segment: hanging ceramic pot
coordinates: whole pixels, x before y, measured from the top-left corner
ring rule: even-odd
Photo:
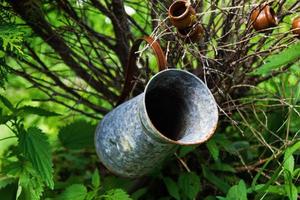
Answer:
[[[189,1],[183,0],[176,0],[169,8],[168,13],[171,23],[178,29],[184,29],[193,25],[196,21],[196,13],[193,7],[191,6]]]
[[[252,25],[256,31],[259,31],[274,27],[278,25],[278,20],[275,11],[268,5],[260,5],[251,12],[250,18]]]
[[[189,42],[196,42],[200,40],[203,36],[204,32],[203,27],[199,24],[195,24],[194,26],[183,29],[179,29],[177,30],[179,37],[183,39],[184,41]]]
[[[295,18],[292,23],[292,30],[293,34],[294,34],[298,37],[300,38],[300,16],[299,16]]]

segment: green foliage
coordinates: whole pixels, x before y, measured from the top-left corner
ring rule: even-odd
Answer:
[[[271,55],[268,59],[267,57],[266,63],[258,68],[253,74],[258,75],[263,75],[268,73],[273,70],[285,65],[290,64],[288,63],[294,62],[300,59],[300,44],[299,42],[295,44],[294,44],[289,47],[285,49],[281,52],[277,54],[273,55]]]
[[[74,184],[66,188],[66,190],[56,199],[59,200],[84,200],[87,194],[87,190],[85,186],[81,184]]]
[[[230,188],[227,194],[226,198],[222,197],[219,197],[220,200],[245,200],[249,199],[247,197],[247,189],[244,181],[242,180],[241,180],[238,185],[235,185]]]
[[[22,41],[23,43],[24,31],[17,26],[13,24],[8,24],[6,25],[0,25],[0,40],[2,48],[5,51],[12,51],[16,50],[18,54],[19,53],[21,54],[23,53],[21,45]]]
[[[0,95],[0,100],[6,107],[12,111],[14,111],[14,107],[10,101],[6,98],[4,96]]]
[[[95,126],[85,121],[81,120],[72,123],[60,129],[59,136],[59,138],[62,144],[65,148],[76,150],[76,149],[80,149],[92,147],[94,146],[94,141],[93,143],[94,136]]]
[[[191,200],[195,199],[200,190],[200,180],[197,174],[193,172],[188,173],[188,172],[184,173],[181,173],[178,180],[178,185],[181,191],[181,192],[183,199],[187,199]]]
[[[240,58],[232,52],[232,58],[238,60],[243,65],[256,67],[255,78],[262,78],[283,67],[294,64],[289,71],[262,83],[257,87],[242,92],[243,98],[228,100],[220,113],[220,126],[216,134],[207,142],[201,145],[180,147],[175,155],[169,157],[162,169],[155,174],[136,180],[120,178],[113,175],[100,164],[94,149],[94,134],[96,121],[92,121],[76,113],[54,108],[45,111],[43,105],[49,108],[49,102],[37,103],[29,102],[25,106],[21,101],[17,105],[10,103],[20,99],[20,92],[26,93],[26,98],[45,98],[44,94],[36,91],[37,85],[23,84],[16,82],[15,75],[9,76],[10,82],[8,94],[0,95],[0,146],[11,138],[19,139],[6,147],[0,161],[0,200],[37,200],[41,199],[52,200],[68,199],[81,200],[169,200],[173,199],[180,200],[202,199],[207,200],[238,200],[283,199],[296,200],[300,195],[299,179],[300,175],[299,154],[300,144],[299,140],[300,120],[300,72],[299,68],[300,44],[293,44],[280,52],[267,57],[262,56],[265,62],[262,66],[251,61],[262,55],[255,51],[261,39],[266,39],[264,43],[260,43],[265,52],[269,51],[274,36],[260,33],[252,36],[250,46],[254,45],[247,55]],[[49,72],[57,74],[59,79],[69,87],[76,82],[81,83],[71,88],[94,105],[100,105],[110,109],[113,104],[98,93],[94,96],[84,90],[90,90],[68,67],[53,49],[34,33],[32,37],[27,38],[24,21],[14,14],[8,12],[0,7],[0,87],[4,85],[9,65],[34,75],[34,80],[40,83],[49,83],[49,88],[42,88],[52,97],[85,112],[85,108],[79,98],[74,101],[69,100],[74,93],[68,93],[57,85],[45,74],[23,63],[27,61],[37,66],[41,70],[45,69],[22,45],[24,41],[31,46],[43,63],[49,68]],[[56,10],[51,2],[46,1],[37,6],[42,8],[51,27],[72,49],[75,61],[87,71],[97,66],[101,72],[109,74],[109,77],[98,77],[105,83],[112,83],[117,86],[108,88],[118,95],[120,72],[114,70],[119,64],[118,56],[95,38],[105,36],[110,42],[115,35],[111,20],[86,1],[61,1],[69,10],[68,2],[80,19],[84,16],[83,22],[97,31],[85,37],[75,38],[73,33],[85,25],[76,26],[77,20],[69,18]],[[147,21],[149,13],[160,17],[160,13],[151,13],[149,1],[123,1],[127,6],[136,10],[130,15],[149,35],[152,31],[151,25],[158,22],[164,27],[159,21]],[[187,52],[188,48],[196,49],[196,45],[177,43],[178,51],[184,50],[183,63],[179,62],[177,66],[189,66],[189,57],[192,65],[203,65],[206,57],[214,63],[215,54],[221,58],[218,40],[211,39],[209,43],[217,49],[201,49],[201,63]],[[150,69],[157,69],[154,55],[148,52],[146,59]],[[158,37],[171,54],[173,43]],[[289,16],[279,28],[283,27],[290,31],[289,23],[293,16]],[[223,16],[219,15],[211,22],[215,24],[223,24]],[[241,43],[227,44],[220,41],[225,51],[231,52],[229,47]],[[141,36],[136,26],[132,26],[133,38]],[[231,81],[230,66],[224,75],[224,79]],[[202,21],[207,25],[210,20],[203,12]],[[221,29],[214,34],[223,40]],[[243,70],[235,69],[235,75],[244,74]],[[211,10],[207,0],[203,10]],[[8,131],[11,135],[2,137],[1,133]],[[288,5],[295,4],[293,0],[287,0]],[[225,5],[226,1],[221,1],[216,6]],[[112,67],[108,71],[101,63]],[[235,77],[231,77],[233,84],[237,84]],[[51,92],[52,87],[58,87],[57,91]],[[291,41],[290,36],[281,40]],[[251,7],[252,1],[244,6]],[[217,88],[226,95],[223,88]],[[166,6],[161,11],[166,14]],[[111,1],[98,1],[104,4]],[[8,5],[0,1],[0,5]],[[95,77],[100,75],[92,72]],[[74,40],[74,46],[69,42]],[[240,61],[246,59],[246,64]],[[99,114],[92,110],[95,116]],[[163,4],[163,0],[156,3]],[[227,12],[234,13],[234,9]]]
[[[35,170],[39,173],[42,178],[47,184],[49,187],[53,189],[54,185],[52,173],[51,149],[50,145],[45,134],[39,129],[35,127],[32,127],[25,131],[20,132],[19,139],[19,146],[20,150],[24,155],[32,164]]]
[[[109,190],[106,194],[102,196],[103,199],[108,200],[131,200],[131,199],[127,193],[121,189],[111,189],[113,190]]]
[[[164,178],[163,179],[163,180],[167,188],[168,192],[171,196],[177,200],[180,200],[179,188],[176,182],[171,179],[172,178],[166,177]]]
[[[27,114],[36,114],[34,115],[49,117],[54,116],[58,116],[60,115],[54,112],[49,111],[39,107],[28,106],[24,106],[18,109],[18,114],[22,114],[22,113]]]

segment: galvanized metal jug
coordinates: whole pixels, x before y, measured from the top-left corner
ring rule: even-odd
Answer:
[[[104,165],[112,172],[119,175],[127,177],[139,177],[147,174],[158,166],[169,156],[175,151],[178,145],[192,145],[202,143],[210,138],[214,132],[218,121],[218,112],[217,105],[212,94],[205,84],[197,77],[186,71],[175,69],[166,69],[153,76],[147,85],[143,93],[120,105],[114,109],[104,117],[97,127],[95,137],[95,142],[97,154]]]

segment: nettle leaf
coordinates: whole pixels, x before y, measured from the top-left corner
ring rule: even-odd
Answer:
[[[14,107],[10,101],[6,98],[4,96],[0,95],[0,100],[9,110],[14,111]]]
[[[279,53],[271,56],[268,59],[267,57],[266,63],[257,69],[251,74],[255,75],[261,75],[266,74],[273,70],[290,63],[293,62],[298,61],[296,60],[300,59],[300,43],[299,43],[291,45],[289,48],[287,48],[285,49]]]
[[[92,184],[94,188],[99,188],[100,186],[100,178],[98,170],[96,169],[93,174],[92,177]]]
[[[18,196],[18,200],[40,200],[41,197],[44,190],[44,185],[41,178],[33,175],[35,173],[31,174],[30,172],[26,171],[27,172],[22,172],[21,176],[20,174],[19,180],[20,192]]]
[[[180,200],[180,197],[178,185],[170,178],[168,177],[164,178],[163,179],[163,180],[165,184],[169,194],[177,200]]]
[[[81,184],[74,184],[65,189],[67,190],[65,190],[57,199],[60,200],[84,200],[87,194],[87,190],[85,186]]]
[[[241,179],[238,185],[236,185],[232,186],[229,190],[226,197],[226,200],[247,200],[247,190],[245,182],[242,180]]]
[[[178,180],[178,185],[183,195],[184,196],[191,200],[195,199],[200,190],[200,179],[198,175],[196,173],[192,172],[187,172],[185,173],[181,173]]]
[[[120,189],[113,189],[111,190],[110,190],[104,195],[103,196],[105,200],[133,200],[130,197],[124,190]]]
[[[72,123],[62,128],[61,129],[58,136],[63,146],[69,149],[77,150],[80,149],[94,147],[94,134],[96,126],[89,123],[85,121],[80,120]]]
[[[59,116],[60,114],[54,112],[48,111],[42,108],[38,107],[29,106],[25,106],[18,109],[18,111],[22,113],[29,114],[33,114],[41,116],[49,117],[54,116]]]
[[[53,189],[54,185],[52,171],[51,150],[50,145],[47,139],[47,136],[39,129],[35,127],[34,127],[27,129],[27,132],[22,132],[19,136],[19,147],[21,151],[27,159],[31,162],[33,167],[50,188]]]

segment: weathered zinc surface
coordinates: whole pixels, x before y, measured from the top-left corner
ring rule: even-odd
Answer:
[[[216,103],[210,91],[202,81],[193,75],[182,70],[170,69],[161,72],[154,76],[149,82],[145,90],[145,92],[120,105],[105,116],[96,129],[95,142],[97,154],[104,165],[111,171],[119,175],[129,177],[137,177],[142,176],[150,172],[161,164],[167,157],[173,153],[178,145],[184,145],[199,144],[207,140],[213,133],[216,127],[218,119],[218,112]]]

